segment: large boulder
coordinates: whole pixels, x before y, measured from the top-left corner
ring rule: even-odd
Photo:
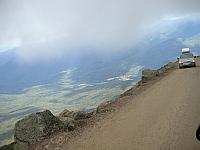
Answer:
[[[80,121],[85,119],[90,118],[93,116],[93,112],[79,111],[70,111],[66,109],[58,115],[59,119],[63,121],[64,124],[68,131],[72,131],[73,130],[78,126],[80,126]]]
[[[145,81],[150,80],[155,77],[159,75],[159,74],[158,70],[157,70],[146,69],[142,71],[142,81]]]
[[[29,149],[29,146],[35,143],[43,140],[47,138],[51,135],[55,133],[64,129],[64,123],[59,119],[52,114],[49,110],[45,110],[45,111],[32,114],[29,116],[19,121],[15,124],[14,135],[15,141],[16,143],[14,147],[14,150],[25,150]]]

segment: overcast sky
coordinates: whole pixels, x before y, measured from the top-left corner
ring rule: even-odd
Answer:
[[[9,49],[16,48],[20,58],[26,61],[51,59],[57,57],[59,58],[64,53],[70,53],[76,51],[83,54],[86,49],[102,52],[118,50],[133,46],[147,31],[144,29],[149,25],[164,18],[173,18],[191,15],[195,13],[199,13],[200,7],[200,0],[0,0],[0,52],[5,51]]]

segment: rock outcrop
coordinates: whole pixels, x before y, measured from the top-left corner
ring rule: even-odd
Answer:
[[[170,69],[173,69],[178,67],[177,64],[178,63],[173,62],[169,62],[168,64],[164,66],[159,69],[158,70],[159,74],[161,74],[165,72]]]
[[[67,109],[60,113],[58,117],[54,116],[49,110],[32,114],[19,121],[15,124],[15,131],[14,135],[15,141],[14,150],[27,150],[34,144],[48,138],[52,135],[61,131],[71,131],[75,129],[80,124],[80,120],[84,120],[85,119],[90,118],[93,116],[93,112],[76,111],[76,112],[72,111],[68,111]]]
[[[160,76],[158,75],[165,73],[167,70],[176,68],[177,67],[177,63],[173,62],[171,62],[166,65],[157,70],[146,69],[142,71],[142,80],[141,80],[143,83],[156,77],[156,76]]]
[[[52,114],[49,110],[46,110],[46,111],[35,113],[19,121],[15,124],[15,127],[14,132],[15,130],[14,136],[16,144],[15,143],[14,150],[28,150],[31,145],[37,142],[41,141],[45,139],[51,135],[64,129],[64,127],[65,127],[63,122]]]
[[[154,70],[146,69],[142,71],[142,81],[144,82],[153,78],[159,75],[159,74],[158,70]]]

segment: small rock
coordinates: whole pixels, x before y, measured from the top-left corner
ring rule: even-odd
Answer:
[[[88,113],[84,111],[76,111],[78,112],[74,112],[73,115],[74,120],[86,119],[92,117],[92,114],[94,113]]]
[[[30,146],[29,148],[29,143],[26,143],[16,140],[16,143],[13,149],[14,150],[29,150]]]
[[[167,68],[165,67],[166,66],[162,67],[158,70],[159,74],[164,74],[162,73],[166,72]]]
[[[65,120],[62,120],[64,124],[64,130],[67,131],[71,131],[75,129],[75,122],[73,118],[67,117],[65,118],[63,119]]]
[[[101,103],[97,108],[96,112],[99,113],[103,113],[107,112],[111,110],[111,107],[110,107],[112,103],[112,101],[108,101]]]
[[[69,131],[73,131],[75,129],[75,125],[73,121],[69,121],[71,122],[68,122],[67,126]]]
[[[73,113],[75,112],[71,111],[70,111],[66,109],[65,110],[61,112],[58,116],[60,118],[71,117],[72,118],[73,117]]]
[[[77,120],[84,119],[89,118],[89,117],[88,113],[87,113],[83,111],[78,111],[76,112],[70,111],[66,109],[67,110],[65,110],[61,113],[59,114],[59,118],[62,122],[63,120],[64,126],[64,130],[67,131],[73,131],[77,125],[76,119]]]

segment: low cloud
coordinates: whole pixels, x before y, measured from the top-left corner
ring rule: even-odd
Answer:
[[[149,25],[163,18],[173,19],[177,19],[177,17],[199,13],[200,1],[198,0],[150,0],[141,0],[139,1],[133,0],[56,0],[1,0],[0,1],[0,52],[6,49],[15,48],[20,59],[24,61],[28,61],[49,60],[60,57],[64,54],[76,53],[84,53],[85,51],[106,52],[115,51],[131,47],[148,32],[144,29]]]

